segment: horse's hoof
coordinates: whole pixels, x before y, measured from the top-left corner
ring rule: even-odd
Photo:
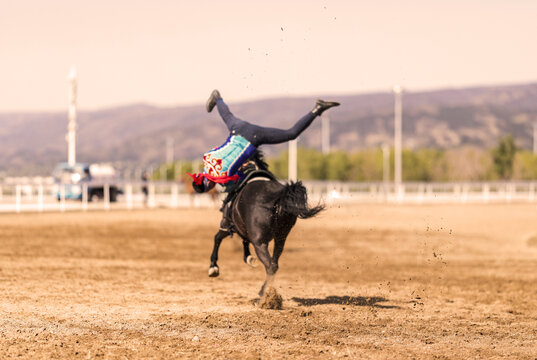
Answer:
[[[219,270],[218,266],[213,266],[209,268],[208,275],[210,277],[218,277],[219,275]]]
[[[250,266],[255,268],[256,266],[257,268],[257,258],[253,257],[254,256],[249,255],[246,260],[246,263]]]

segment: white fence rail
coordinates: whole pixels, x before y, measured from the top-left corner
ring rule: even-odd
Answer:
[[[112,184],[97,184],[93,183],[81,185],[79,189],[80,199],[72,199],[70,195],[70,185],[60,184],[24,184],[0,183],[0,212],[21,212],[25,211],[38,212],[46,211],[97,210],[123,209],[177,207],[214,207],[219,206],[219,199],[213,199],[208,194],[192,195],[186,193],[184,184],[177,182],[121,182]],[[103,188],[103,196],[98,199],[94,197],[89,199],[88,188],[97,185]],[[115,202],[111,194],[112,185],[119,188],[120,192],[117,196]]]
[[[399,187],[392,183],[378,183],[312,182],[305,182],[310,194],[318,197],[319,193],[324,194],[328,201],[373,203],[377,202],[400,203],[467,203],[532,202],[536,201],[536,194],[537,182],[468,182],[446,183],[426,183],[422,182],[410,183],[402,183]]]
[[[103,198],[98,200],[88,198],[87,187],[96,184],[83,184],[81,191],[81,199],[77,200],[69,199],[68,192],[69,186],[56,184],[26,184],[0,183],[0,212],[22,212],[26,211],[37,212],[48,211],[133,209],[140,208],[217,207],[223,195],[214,200],[208,194],[194,195],[187,194],[184,183],[174,182],[122,182],[111,184],[104,184]],[[536,202],[537,182],[421,183],[404,183],[397,187],[392,183],[359,183],[312,181],[305,181],[311,201],[323,200],[329,203],[413,203],[417,204],[434,203],[463,203]],[[111,201],[110,191],[112,184],[122,191],[117,195],[117,201]]]

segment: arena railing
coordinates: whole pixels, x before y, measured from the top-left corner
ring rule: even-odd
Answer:
[[[147,182],[120,181],[112,183],[84,183],[79,186],[80,196],[75,201],[71,184],[0,183],[0,212],[9,212],[77,211],[122,209],[142,209],[192,207],[219,207],[224,194],[215,199],[206,194],[188,194],[184,183],[171,181],[151,181]],[[536,181],[498,182],[460,182],[440,183],[406,182],[397,187],[393,183],[375,182],[304,181],[310,200],[315,201],[321,200],[327,203],[410,203],[418,204],[435,203],[488,203],[535,202],[537,185]],[[103,187],[102,197],[90,199],[88,188]],[[111,195],[111,186],[121,189],[115,202]]]

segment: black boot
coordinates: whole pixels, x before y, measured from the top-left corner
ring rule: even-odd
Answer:
[[[319,99],[316,101],[316,105],[312,112],[313,113],[319,116],[326,110],[332,107],[335,107],[340,105],[340,103],[336,102],[326,101]]]
[[[218,99],[221,99],[221,96],[218,90],[214,89],[207,101],[206,106],[206,110],[209,112],[211,112],[215,106]]]
[[[232,235],[234,231],[234,227],[232,219],[232,210],[229,202],[225,203],[221,209],[222,213],[223,213],[220,225],[220,230],[223,230],[228,232]]]

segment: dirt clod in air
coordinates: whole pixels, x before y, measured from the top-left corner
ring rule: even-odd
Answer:
[[[282,308],[282,299],[281,295],[277,292],[275,288],[271,287],[270,286],[267,290],[266,288],[264,299],[261,299],[261,302],[259,303],[259,307],[265,309],[277,310],[281,310]]]

